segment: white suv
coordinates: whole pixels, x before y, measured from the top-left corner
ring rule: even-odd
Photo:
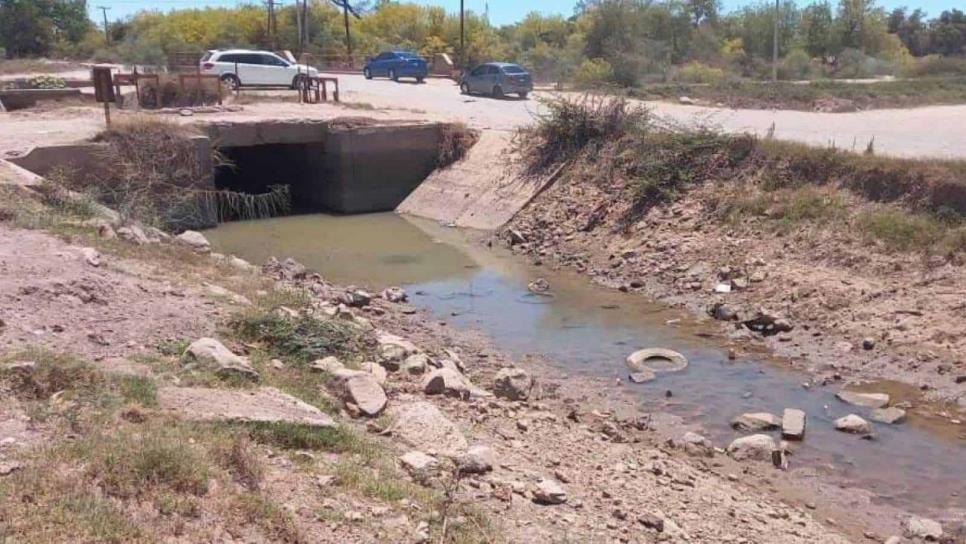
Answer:
[[[202,73],[219,75],[221,80],[233,88],[241,86],[285,86],[296,88],[301,77],[318,76],[318,71],[308,66],[293,63],[270,51],[264,51],[236,49],[232,50],[210,50],[200,59],[200,68]]]

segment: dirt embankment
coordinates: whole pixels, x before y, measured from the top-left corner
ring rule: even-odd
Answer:
[[[518,215],[500,235],[514,250],[550,265],[572,267],[603,284],[692,308],[698,315],[721,321],[722,330],[737,342],[763,342],[794,366],[812,372],[820,384],[843,380],[894,380],[913,384],[942,402],[940,412],[953,419],[966,409],[966,230],[963,226],[965,180],[961,164],[889,160],[709,133],[667,133],[648,125],[646,114],[586,105],[565,109],[527,135],[536,143],[525,159],[536,176],[546,175],[566,160],[566,175]]]
[[[209,255],[202,238],[165,239],[97,220],[82,224],[73,213],[14,198],[5,190],[0,298],[2,353],[0,429],[0,528],[22,541],[181,539],[191,541],[380,542],[730,542],[845,542],[862,534],[888,535],[901,532],[899,512],[868,503],[854,516],[838,514],[859,498],[817,494],[784,502],[781,490],[808,487],[776,482],[770,461],[735,461],[693,435],[684,441],[678,422],[636,410],[634,401],[591,379],[562,377],[541,361],[514,362],[481,339],[449,329],[406,304],[397,289],[377,297],[328,283],[292,261],[267,265],[262,272],[237,259]],[[33,311],[21,313],[28,299]]]

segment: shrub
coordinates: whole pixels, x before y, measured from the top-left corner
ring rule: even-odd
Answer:
[[[464,123],[447,123],[440,126],[440,136],[437,160],[437,166],[440,168],[445,168],[463,159],[469,151],[478,141],[481,133],[477,130],[468,128]]]
[[[350,355],[363,354],[373,349],[374,341],[371,336],[352,323],[335,319],[320,319],[310,316],[290,317],[274,312],[259,312],[236,316],[231,322],[232,329],[244,340],[264,343],[268,351],[276,356],[302,362],[307,362],[329,355]]]
[[[612,81],[614,74],[613,69],[610,64],[605,59],[585,59],[577,68],[574,75],[574,84],[579,89],[587,89],[598,88],[606,85]]]
[[[692,61],[679,68],[674,77],[675,80],[685,83],[713,84],[721,81],[726,77],[723,69],[712,67],[696,61]]]
[[[782,59],[779,71],[779,75],[782,79],[799,80],[808,78],[811,71],[811,58],[803,49],[793,49]]]

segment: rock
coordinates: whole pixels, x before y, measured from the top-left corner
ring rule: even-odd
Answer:
[[[199,232],[191,230],[188,230],[176,236],[176,240],[190,247],[197,252],[206,253],[210,252],[210,244],[204,235]]]
[[[475,445],[468,448],[467,452],[455,458],[456,465],[458,470],[461,474],[482,474],[492,470],[494,461],[494,455],[490,447],[483,445]]]
[[[637,384],[644,383],[655,380],[657,376],[654,372],[649,369],[643,369],[637,372],[633,372],[629,374],[628,379],[632,382]]]
[[[420,401],[413,403],[395,406],[390,409],[390,413],[393,418],[392,434],[411,447],[422,450],[432,450],[447,455],[457,456],[467,449],[467,441],[456,425],[442,414],[436,406],[428,402]]]
[[[105,222],[98,225],[97,230],[98,237],[105,240],[112,240],[118,237],[113,227]]]
[[[940,523],[931,519],[913,516],[904,521],[902,524],[905,536],[912,538],[918,538],[930,541],[939,541],[943,535],[943,530]]]
[[[363,362],[360,368],[364,372],[372,375],[376,382],[383,386],[386,383],[388,376],[385,368],[373,362]]]
[[[902,544],[902,538],[898,536],[894,535],[889,537],[884,541],[884,544]]]
[[[295,423],[319,428],[336,426],[334,420],[316,407],[308,404],[297,398],[270,387],[262,387],[251,389],[226,389],[195,387],[164,387],[157,390],[158,402],[161,408],[177,412],[191,420],[204,421],[230,421],[275,423],[280,422]]]
[[[722,303],[715,303],[709,308],[708,313],[717,320],[726,321],[732,321],[737,319],[738,313],[736,309],[730,305]]]
[[[649,348],[636,351],[627,357],[626,362],[627,367],[635,372],[641,372],[647,370],[658,373],[663,372],[673,372],[682,370],[688,366],[688,360],[681,354],[673,350],[661,348]]]
[[[711,457],[713,454],[713,447],[711,441],[696,432],[688,431],[681,437],[680,441],[685,452],[690,455]]]
[[[695,101],[691,98],[686,96],[681,96],[677,99],[679,103],[685,105],[694,105]]]
[[[806,415],[804,411],[797,409],[787,408],[783,411],[782,422],[782,437],[789,440],[803,440],[806,426]]]
[[[435,469],[439,466],[439,461],[435,458],[417,450],[412,450],[398,457],[404,469],[411,473],[424,474]]]
[[[4,373],[13,373],[25,375],[33,373],[36,368],[36,362],[32,361],[17,361],[15,362],[9,363],[3,366],[2,369]]]
[[[398,370],[401,362],[411,355],[419,351],[417,347],[411,342],[400,337],[383,331],[376,331],[376,340],[379,345],[378,349],[379,363],[391,371]]]
[[[882,393],[862,393],[842,390],[836,393],[836,397],[840,400],[849,404],[862,407],[873,408],[882,408],[888,405],[890,401],[889,395]]]
[[[860,434],[867,435],[873,433],[872,425],[864,419],[857,415],[853,414],[847,415],[834,421],[835,429],[844,432],[855,434]]]
[[[389,287],[380,292],[380,297],[389,302],[398,303],[406,302],[408,298],[407,292],[399,287]]]
[[[776,445],[772,437],[764,434],[756,434],[735,439],[725,450],[736,460],[759,460],[768,461],[772,459],[772,452],[776,449]]]
[[[214,284],[204,283],[205,288],[209,294],[215,297],[224,298],[235,304],[247,306],[251,305],[251,301],[246,297]]]
[[[906,415],[906,411],[897,407],[875,408],[870,414],[870,418],[875,421],[890,424],[897,424],[905,421]]]
[[[424,544],[430,541],[431,536],[430,533],[430,526],[428,522],[424,521],[420,521],[416,528],[414,539],[415,544]]]
[[[79,250],[82,257],[87,264],[94,267],[99,267],[101,263],[101,255],[95,248],[89,247],[84,247]]]
[[[519,244],[526,243],[527,239],[520,231],[511,228],[507,230],[507,236],[509,243],[511,246]]]
[[[744,326],[751,330],[758,332],[765,336],[769,336],[793,330],[793,326],[791,322],[777,314],[771,313],[763,309],[759,309],[756,313],[754,317],[743,321]]]
[[[348,289],[338,297],[338,302],[350,307],[363,307],[369,305],[372,299],[372,295],[366,291],[361,289]]]
[[[281,275],[285,279],[301,279],[307,277],[307,268],[303,265],[291,257],[285,259],[282,263],[278,265]]]
[[[401,370],[406,373],[412,375],[420,375],[425,373],[429,362],[428,356],[424,354],[413,354],[405,359],[405,360],[401,366]]]
[[[638,516],[637,521],[645,527],[660,533],[664,531],[664,519],[660,516],[649,513],[645,513]]]
[[[0,463],[0,476],[5,476],[9,475],[14,472],[23,468],[23,466],[20,462],[16,461],[5,461]]]
[[[370,417],[374,417],[380,414],[387,404],[388,400],[382,387],[373,376],[366,374],[351,377],[344,382],[344,397],[347,402],[351,402],[357,406],[362,414]]]
[[[310,364],[310,368],[315,371],[324,372],[331,374],[333,374],[345,368],[343,364],[334,356],[328,356],[324,358],[314,361]]]
[[[533,499],[535,503],[546,505],[558,505],[567,502],[567,495],[564,489],[557,481],[550,479],[542,479],[537,484],[533,492]]]
[[[234,255],[230,255],[227,259],[227,263],[234,268],[240,271],[248,273],[253,273],[259,270],[258,268],[247,261],[238,257]]]
[[[534,385],[534,379],[529,373],[522,369],[518,368],[504,368],[497,373],[494,379],[493,391],[496,396],[514,401],[523,401],[529,398]]]
[[[469,384],[463,376],[453,369],[447,368],[441,368],[433,371],[423,380],[422,387],[425,394],[430,395],[443,394],[464,399],[468,399],[470,394],[470,388]]]
[[[128,225],[117,229],[116,234],[122,239],[137,245],[143,245],[156,242],[154,240],[150,239],[138,225]]]
[[[762,413],[745,413],[732,420],[731,424],[732,428],[741,431],[758,431],[779,429],[782,425],[782,419],[775,415],[768,413],[760,412]]]
[[[875,341],[872,337],[867,337],[862,340],[862,346],[864,350],[870,350],[874,349],[875,345]]]
[[[211,338],[202,338],[192,343],[185,351],[184,357],[198,361],[214,363],[217,367],[215,372],[220,376],[237,376],[254,381],[258,381],[260,375],[249,364],[247,360],[234,354],[219,341]]]

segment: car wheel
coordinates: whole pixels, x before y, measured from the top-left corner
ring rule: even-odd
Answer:
[[[388,72],[388,78],[394,81],[398,81],[398,78],[395,70],[391,68]]]
[[[502,88],[498,85],[493,88],[492,92],[492,96],[495,98],[503,98],[504,96]]]
[[[470,93],[469,87],[467,83],[464,82],[460,84],[460,89],[461,93],[465,95],[469,95]]]
[[[528,92],[520,92],[518,94],[520,98],[525,100],[527,98],[528,94]]]
[[[363,69],[363,74],[365,78],[366,79],[372,79],[372,74],[369,68],[367,67]]]
[[[221,82],[228,86],[232,90],[236,90],[240,87],[241,83],[238,77],[233,74],[225,74],[220,77]]]
[[[423,83],[425,78],[420,76],[417,76],[416,79],[417,83]]]
[[[292,86],[291,88],[295,90],[300,90],[305,87],[308,80],[306,76],[301,74],[297,75],[293,78]]]

